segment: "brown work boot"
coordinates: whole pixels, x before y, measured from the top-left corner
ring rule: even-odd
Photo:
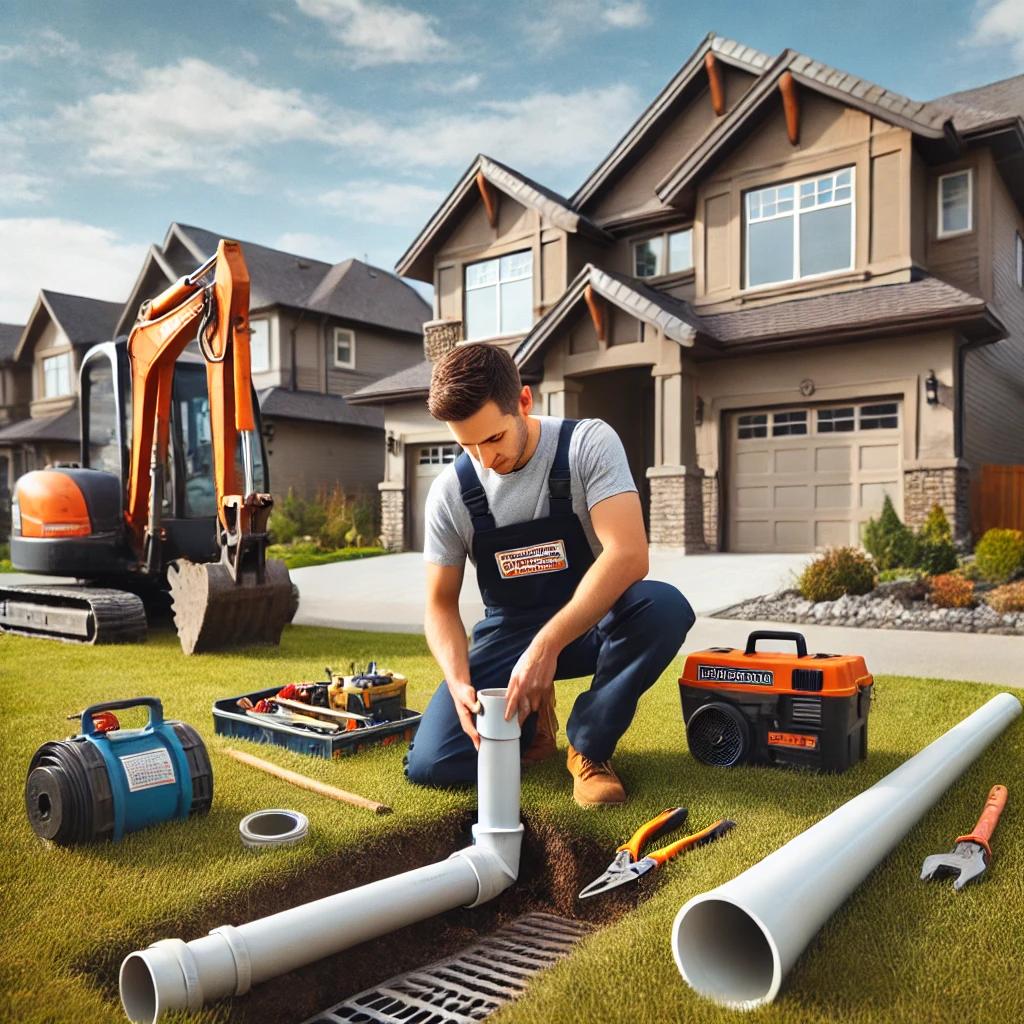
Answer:
[[[553,685],[538,709],[537,728],[531,744],[521,756],[521,767],[528,768],[547,759],[556,752],[556,735],[558,731],[558,724],[555,712],[556,701]]]
[[[578,804],[585,807],[596,806],[616,805],[624,803],[627,798],[623,785],[611,766],[610,761],[597,762],[580,753],[570,744],[568,748],[567,768],[574,778],[573,795]]]

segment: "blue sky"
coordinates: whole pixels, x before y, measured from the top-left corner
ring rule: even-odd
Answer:
[[[857,4],[686,0],[448,0],[227,0],[199,5],[113,0],[3,0],[0,27],[0,321],[24,322],[40,286],[117,300],[125,298],[149,243],[159,242],[173,220],[334,262],[354,255],[390,268],[478,150],[488,153],[563,193],[570,194],[710,30],[773,54],[788,46],[921,100],[1024,71],[1024,0],[979,0],[975,2],[861,0]]]

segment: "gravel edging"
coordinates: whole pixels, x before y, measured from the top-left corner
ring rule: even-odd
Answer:
[[[1024,636],[1024,612],[1000,614],[984,603],[974,608],[937,608],[925,601],[901,602],[884,585],[867,595],[846,595],[834,601],[812,603],[803,598],[797,590],[791,589],[747,600],[715,613],[712,617],[732,619],[759,620],[870,628],[995,634]]]

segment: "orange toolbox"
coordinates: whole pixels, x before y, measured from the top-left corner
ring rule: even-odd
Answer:
[[[798,632],[761,630],[749,634],[745,649],[717,647],[687,655],[679,685],[683,715],[689,749],[695,758],[710,765],[729,767],[742,764],[801,766],[823,772],[842,772],[867,756],[867,722],[874,682],[861,655],[808,654],[805,637]],[[793,641],[796,646],[796,654],[756,650],[760,640]]]

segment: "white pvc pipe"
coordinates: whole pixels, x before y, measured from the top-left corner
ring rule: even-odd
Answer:
[[[679,910],[672,928],[672,952],[684,980],[699,993],[723,1005],[745,1011],[773,1001],[784,978],[810,940],[856,888],[1001,732],[1022,712],[1019,699],[1002,692],[885,777],[736,878],[712,891],[692,898]]]
[[[246,993],[251,986],[389,932],[461,906],[474,906],[506,890],[516,880],[523,828],[519,820],[519,721],[503,721],[505,690],[488,690],[477,693],[483,709],[477,720],[481,739],[478,768],[479,822],[474,827],[474,845],[444,861],[337,894],[239,926],[223,926],[196,940],[165,939],[126,957],[120,970],[120,994],[127,1018],[140,1024],[156,1024],[163,1014],[177,1009],[194,1011],[213,1000]]]

